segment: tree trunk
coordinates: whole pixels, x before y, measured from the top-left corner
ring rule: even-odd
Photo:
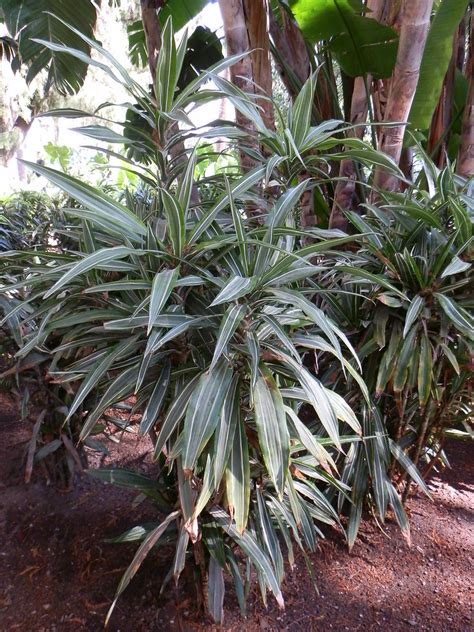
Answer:
[[[347,230],[348,223],[343,211],[353,208],[357,174],[356,164],[350,159],[344,159],[341,163],[339,173],[339,180],[336,186],[332,210],[330,218],[329,227]],[[362,124],[366,122],[368,111],[368,96],[372,79],[371,74],[366,77],[357,77],[354,82],[351,105],[350,118],[350,124]],[[368,0],[367,8],[371,11],[367,16],[377,21],[381,19],[385,4],[384,0]],[[351,132],[351,137],[362,139],[366,128],[362,125]]]
[[[156,66],[157,56],[161,47],[161,30],[157,15],[157,10],[163,6],[165,0],[141,0],[141,17],[144,29],[149,65],[153,85],[154,85],[156,76]]]
[[[282,25],[281,29],[271,9],[269,12],[270,26],[270,33],[273,43],[273,50],[279,74],[292,99],[296,97],[301,87],[309,77],[311,69],[310,59],[302,33],[296,24],[290,17],[285,9],[280,6],[280,10]]]
[[[403,0],[401,8],[401,19],[400,38],[396,63],[390,87],[390,91],[384,118],[384,122],[394,122],[399,123],[392,127],[385,127],[382,132],[380,149],[399,165],[405,130],[419,77],[419,72],[429,26],[433,0]],[[397,190],[399,182],[395,176],[380,167],[375,171],[374,186],[388,190]]]
[[[222,16],[225,36],[227,55],[230,56],[250,50],[250,43],[247,28],[243,0],[218,0]],[[232,83],[242,90],[248,93],[254,93],[252,62],[249,54],[230,67],[230,76]],[[254,150],[258,149],[255,141],[256,133],[254,126],[244,115],[236,110],[236,122],[248,135],[247,144]],[[244,172],[249,170],[255,166],[255,161],[245,152],[245,146],[241,145],[239,150],[241,167]]]
[[[269,100],[272,96],[272,74],[270,58],[270,50],[268,34],[268,20],[266,4],[266,0],[243,0],[245,19],[251,53],[250,56],[252,68],[252,75],[255,93],[264,95],[267,98],[261,99],[257,99],[257,103],[262,109],[262,118],[267,128],[271,129],[275,128],[273,108],[272,102]]]
[[[462,176],[469,177],[474,176],[474,12],[471,15],[471,23],[469,57],[466,66],[466,73],[469,81],[467,98],[464,112],[462,128],[461,143],[459,150],[457,164],[457,173]]]

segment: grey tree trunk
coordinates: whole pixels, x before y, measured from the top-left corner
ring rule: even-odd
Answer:
[[[420,66],[422,58],[430,23],[433,0],[403,0],[401,8],[401,19],[400,38],[396,63],[390,86],[390,90],[384,118],[385,123],[399,123],[392,127],[384,127],[382,132],[380,149],[399,165],[406,125],[418,82]],[[375,171],[374,186],[388,190],[396,190],[399,186],[399,179],[381,167]]]

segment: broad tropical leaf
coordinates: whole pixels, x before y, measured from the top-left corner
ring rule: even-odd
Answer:
[[[34,39],[42,39],[55,43],[64,44],[83,52],[86,56],[90,55],[90,46],[53,16],[58,16],[75,27],[87,36],[93,39],[97,16],[97,5],[91,0],[84,0],[81,4],[81,10],[77,11],[77,3],[72,0],[3,0],[2,9],[9,32],[18,39],[20,61],[28,67],[27,78],[29,84],[41,71],[48,69],[47,85],[53,85],[61,94],[72,95],[78,92],[84,83],[88,67],[87,62],[72,58],[66,52],[56,52],[48,49]]]

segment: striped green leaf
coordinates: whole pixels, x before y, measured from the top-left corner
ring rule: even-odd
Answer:
[[[448,318],[457,330],[468,336],[472,339],[474,339],[474,325],[473,320],[469,314],[452,299],[443,294],[438,293],[434,293],[434,296],[437,300]]]
[[[472,264],[467,261],[464,261],[458,257],[453,257],[452,261],[448,265],[441,274],[441,278],[445,278],[445,277],[463,272],[469,269]]]
[[[97,251],[83,258],[74,265],[43,295],[45,299],[52,295],[60,289],[72,281],[74,278],[109,262],[129,256],[133,254],[138,254],[140,252],[123,246],[117,246],[110,248],[105,248]]]
[[[155,545],[159,539],[165,532],[168,527],[179,515],[180,511],[175,511],[170,513],[160,525],[147,535],[137,551],[130,565],[127,569],[122,577],[116,592],[114,600],[108,612],[105,623],[106,626],[118,599],[126,588],[148,554]]]
[[[418,390],[420,407],[424,407],[427,403],[431,392],[431,386],[433,377],[432,372],[432,356],[431,345],[428,336],[424,333],[421,337],[420,346],[420,350],[418,370]]]
[[[289,436],[282,396],[270,372],[265,366],[260,365],[260,375],[257,380],[253,393],[255,417],[259,439],[266,467],[280,497],[282,497],[289,464]]]
[[[257,486],[257,496],[258,524],[260,535],[269,558],[272,560],[278,580],[282,583],[284,572],[284,563],[279,540],[268,511],[265,499],[262,493],[260,486]]]
[[[178,187],[178,201],[181,207],[184,210],[185,214],[189,207],[191,198],[192,190],[194,183],[194,174],[197,158],[196,150],[194,148],[187,162],[186,167]]]
[[[209,612],[215,623],[220,624],[223,620],[223,608],[225,589],[223,569],[211,554],[209,561],[208,580],[208,604]]]
[[[79,437],[81,441],[87,438],[106,409],[115,403],[121,401],[133,393],[139,369],[138,363],[120,372],[118,376],[111,382],[97,405],[87,417],[81,430]]]
[[[219,213],[226,208],[229,204],[230,197],[238,198],[238,196],[244,193],[261,180],[265,173],[265,167],[257,167],[247,173],[232,184],[230,193],[224,194],[217,204],[213,208],[206,212],[196,225],[190,236],[189,243],[195,243],[213,222]]]
[[[213,358],[211,364],[211,369],[215,366],[221,356],[225,352],[227,345],[239,326],[246,313],[247,309],[245,305],[231,305],[225,313],[220,325]]]
[[[235,522],[237,530],[241,535],[244,531],[248,521],[250,497],[250,470],[248,444],[243,421],[237,417],[236,428],[226,471],[226,489],[229,506],[229,511]],[[235,414],[240,418],[240,410]]]
[[[397,443],[391,439],[389,439],[390,450],[395,459],[399,462],[413,480],[413,481],[417,483],[422,491],[432,500],[432,497],[427,486],[418,469]]]
[[[221,410],[232,376],[232,369],[225,360],[221,360],[216,366],[205,373],[201,376],[193,392],[188,405],[184,424],[182,457],[184,470],[188,472],[193,470],[197,459],[216,428]]]
[[[294,426],[301,443],[308,452],[315,458],[317,462],[322,464],[323,466],[328,467],[328,463],[334,470],[337,470],[336,465],[329,452],[324,448],[316,437],[312,433],[309,429],[299,418],[292,408],[285,406],[285,412],[290,418]],[[300,393],[305,397],[304,396],[304,392]]]
[[[176,49],[171,17],[165,23],[161,36],[161,47],[156,66],[156,73],[155,92],[159,109],[163,112],[169,112],[173,103],[177,79],[177,68]]]
[[[70,419],[90,392],[98,386],[100,380],[107,372],[117,358],[127,353],[133,346],[138,338],[134,338],[125,340],[118,344],[97,363],[92,368],[85,377],[81,383],[77,391],[73,401],[69,409],[66,421]]]
[[[374,285],[382,287],[391,291],[404,300],[408,301],[409,300],[405,294],[386,280],[384,276],[371,273],[363,269],[349,266],[337,266],[337,270],[344,272],[352,276],[370,281]]]
[[[417,332],[417,328],[412,328],[406,338],[402,346],[398,357],[396,360],[396,366],[393,381],[393,388],[395,392],[401,392],[405,385],[408,375],[408,370],[410,362],[412,359],[413,353]]]
[[[160,272],[156,274],[153,280],[150,298],[149,316],[147,332],[147,335],[149,335],[154,325],[156,318],[163,308],[175,286],[179,273],[179,266],[177,268]]]
[[[311,74],[303,86],[295,100],[292,109],[291,132],[297,147],[300,148],[308,133],[310,128],[313,109],[314,92],[316,85],[316,74]]]
[[[140,242],[142,237],[146,235],[146,227],[140,220],[125,207],[98,189],[88,185],[78,179],[51,168],[26,161],[20,161],[25,165],[57,186],[93,213],[89,218],[95,223],[101,225],[102,221],[132,241]]]
[[[390,505],[391,505],[398,524],[409,545],[411,541],[410,528],[409,521],[404,508],[400,497],[397,491],[391,482],[387,478],[386,482]]]
[[[168,440],[185,414],[189,401],[199,379],[200,375],[198,374],[188,381],[182,390],[177,395],[168,409],[159,432],[154,449],[154,460],[158,458],[165,444]]]
[[[185,231],[185,213],[179,201],[172,196],[168,191],[161,189],[161,195],[167,220],[167,232],[168,230],[170,240],[173,246],[173,253],[178,257],[182,256],[186,236]]]
[[[424,300],[421,296],[417,295],[413,299],[407,311],[403,333],[403,337],[404,339],[411,328],[413,324],[417,319],[421,312],[424,305]]]
[[[234,540],[259,570],[265,579],[267,585],[272,591],[280,608],[284,608],[284,602],[279,583],[269,559],[263,552],[260,545],[247,529],[242,535],[240,534],[234,525],[232,520],[228,514],[218,506],[210,510],[210,513],[223,530]]]
[[[229,204],[231,211],[234,226],[239,247],[239,251],[244,273],[248,277],[251,273],[251,266],[246,243],[246,233],[242,215],[238,208],[236,207],[234,197],[232,193],[231,186],[227,177],[224,177],[224,183],[225,181],[227,199],[229,200]]]
[[[210,307],[236,300],[250,293],[255,288],[257,279],[254,277],[246,277],[234,276],[224,287],[211,304]]]
[[[220,483],[226,467],[231,449],[233,444],[236,426],[240,418],[240,393],[239,374],[234,374],[231,384],[227,392],[222,409],[219,426],[214,435],[214,479],[216,488]]]

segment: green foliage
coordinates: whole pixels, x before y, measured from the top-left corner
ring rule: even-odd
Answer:
[[[431,119],[439,99],[444,79],[448,66],[453,55],[453,37],[469,4],[464,0],[442,0],[437,10],[429,31],[424,51],[417,88],[411,110],[409,120],[413,128],[422,129],[428,129],[431,123]]]
[[[295,0],[289,4],[303,33],[308,40],[314,43],[325,40],[341,66],[346,73],[351,76],[359,76],[370,73],[377,77],[387,77],[391,75],[395,62],[398,44],[397,34],[393,30],[362,14],[364,5],[360,2],[352,2],[348,0]]]
[[[53,199],[44,194],[33,192],[24,191],[12,195],[5,199],[0,201],[0,251],[33,249],[38,246],[42,246],[47,243],[48,239],[55,240],[55,230],[61,227],[61,220],[58,214],[59,199]]]
[[[160,11],[159,18],[163,28],[170,17],[172,19],[174,30],[178,31],[184,27],[191,20],[205,7],[209,0],[167,0],[167,1]]]
[[[337,525],[340,519],[329,501],[330,490],[347,489],[338,479],[334,463],[336,453],[348,434],[356,441],[362,429],[355,415],[330,385],[305,367],[306,348],[297,344],[296,335],[323,339],[327,352],[342,364],[355,354],[344,333],[311,301],[318,293],[307,281],[330,271],[330,265],[312,265],[312,257],[332,256],[333,249],[354,239],[338,232],[313,230],[313,244],[302,247],[298,222],[300,197],[310,182],[296,183],[302,160],[308,159],[307,171],[317,173],[324,157],[318,148],[332,147],[337,122],[313,129],[303,97],[290,112],[285,139],[266,129],[252,100],[216,74],[235,60],[220,61],[210,72],[220,91],[197,90],[209,77],[201,74],[176,95],[162,76],[179,77],[181,51],[186,50],[186,41],[175,47],[170,24],[166,23],[156,78],[162,110],[96,43],[94,49],[120,71],[123,84],[138,103],[157,140],[149,153],[149,167],[134,167],[144,180],[143,195],[128,193],[122,201],[71,176],[42,165],[27,164],[76,201],[77,207],[65,210],[72,221],[68,234],[74,245],[67,250],[44,249],[33,258],[16,252],[3,258],[3,275],[11,281],[4,290],[22,324],[19,357],[26,361],[36,349],[52,356],[48,374],[72,395],[62,406],[67,424],[80,419],[80,439],[105,451],[94,435],[108,432],[105,422],[124,428],[130,423],[110,414],[110,407],[125,407],[143,414],[139,431],[153,437],[161,475],[147,486],[154,487],[159,508],[168,516],[146,535],[116,594],[120,595],[144,557],[160,537],[176,534],[176,555],[170,572],[177,580],[187,560],[187,549],[192,545],[203,560],[202,579],[209,568],[208,603],[217,621],[222,618],[223,572],[231,569],[238,595],[243,583],[236,554],[238,547],[256,571],[264,597],[268,589],[282,606],[283,550],[277,534],[282,533],[291,551],[291,539],[304,550],[314,548],[318,532],[316,521]],[[188,150],[183,158],[172,153],[177,140],[169,132],[183,107],[214,96],[227,96],[257,122],[261,144],[272,150],[274,158],[244,175],[213,176],[211,189],[206,179],[195,180],[197,154]],[[235,137],[235,125],[210,126],[218,136]],[[311,425],[306,427],[299,418],[304,406],[313,411]],[[256,208],[266,209],[263,223],[253,216]]]
[[[90,47],[86,41],[66,27],[63,23],[54,18],[52,13],[73,25],[86,36],[92,38],[97,17],[97,8],[91,0],[83,0],[79,11],[74,0],[3,0],[1,8],[10,35],[18,41],[18,56],[15,60],[15,65],[26,64],[28,70],[26,78],[29,84],[43,69],[48,68],[47,86],[53,85],[61,94],[70,95],[75,94],[83,85],[88,66],[87,59],[90,53]],[[44,48],[44,41],[61,44],[66,43],[82,52],[84,56],[73,59],[64,53],[50,48]]]
[[[314,228],[301,231],[302,200],[308,191],[321,198],[328,181],[328,162],[351,157],[365,165],[367,174],[379,164],[399,175],[398,167],[363,141],[340,136],[352,128],[335,119],[311,126],[313,96],[318,76],[311,76],[285,115],[275,106],[280,133],[267,129],[253,99],[219,74],[243,55],[220,61],[179,87],[188,41],[176,44],[169,20],[163,30],[163,44],[157,62],[156,99],[96,42],[87,40],[96,55],[89,61],[120,83],[129,95],[137,125],[124,124],[122,136],[105,127],[101,118],[81,130],[83,134],[124,147],[128,167],[140,180],[140,186],[121,195],[46,166],[24,163],[68,195],[68,244],[1,254],[1,307],[24,364],[39,352],[46,360],[48,378],[61,389],[55,410],[66,427],[50,426],[48,434],[39,434],[47,413],[34,424],[32,461],[38,437],[45,437],[42,456],[64,449],[67,464],[74,460],[71,443],[78,441],[105,453],[114,428],[150,435],[159,469],[155,478],[114,470],[93,470],[92,475],[152,497],[163,519],[159,523],[126,531],[118,541],[142,541],[116,592],[119,597],[157,542],[176,545],[167,580],[178,580],[186,565],[194,562],[208,608],[215,621],[223,621],[224,573],[231,575],[242,612],[252,576],[256,576],[265,603],[268,590],[283,606],[284,553],[291,563],[294,543],[304,552],[315,549],[321,523],[342,527],[341,511],[348,515],[346,536],[350,547],[355,541],[363,510],[367,505],[384,521],[389,505],[406,537],[410,528],[392,472],[404,472],[427,491],[416,467],[419,458],[438,458],[447,425],[466,422],[465,364],[470,331],[468,284],[472,202],[467,185],[455,179],[448,168],[440,175],[426,157],[418,183],[404,194],[383,194],[379,206],[366,205],[366,216],[349,215],[358,234]],[[198,131],[191,126],[187,113],[202,103],[225,97],[253,123],[258,143],[252,153],[257,166],[242,175],[235,167],[207,175],[209,152],[201,147],[212,138],[227,139],[227,155],[247,134],[234,124],[216,120]],[[78,50],[54,44],[54,51],[80,59]],[[91,115],[67,109],[66,116]],[[188,146],[199,138],[197,150]]]
[[[344,468],[342,478],[351,488],[352,505],[348,540],[353,543],[364,503],[369,500],[383,521],[387,502],[391,502],[403,529],[409,536],[407,520],[395,497],[388,475],[403,470],[419,485],[423,485],[415,466],[423,464],[427,473],[443,456],[443,447],[446,435],[452,428],[463,429],[465,436],[472,435],[472,405],[468,385],[473,333],[472,310],[472,186],[454,176],[450,167],[440,173],[425,156],[421,156],[425,163],[417,184],[402,194],[385,194],[381,206],[368,206],[366,216],[349,213],[354,228],[365,234],[360,249],[336,267],[343,275],[338,283],[339,293],[331,297],[331,314],[345,331],[353,331],[351,338],[362,364],[362,374],[373,402],[362,403],[364,434],[374,434],[375,438],[353,447]],[[346,397],[350,403],[359,395],[356,383]]]

